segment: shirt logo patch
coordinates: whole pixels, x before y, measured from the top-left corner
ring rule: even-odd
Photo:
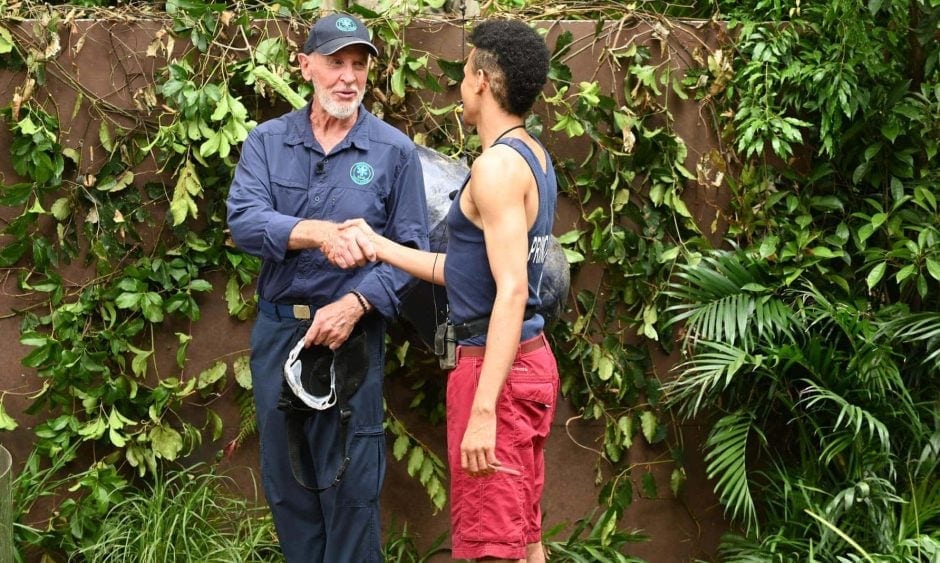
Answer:
[[[356,31],[357,27],[355,23],[352,19],[346,17],[342,17],[337,20],[335,25],[338,30],[345,32],[349,32]]]
[[[372,166],[365,162],[358,162],[353,165],[350,170],[350,179],[358,185],[362,186],[371,182],[374,176],[374,171]]]

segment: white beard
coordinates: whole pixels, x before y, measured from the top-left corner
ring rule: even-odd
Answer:
[[[316,96],[319,103],[326,112],[331,116],[337,119],[345,119],[354,115],[363,100],[365,93],[364,91],[359,93],[354,101],[349,103],[336,102],[330,97],[328,93],[317,90]]]

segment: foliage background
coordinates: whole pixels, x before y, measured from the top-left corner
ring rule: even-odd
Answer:
[[[564,61],[577,46],[560,33],[545,102],[547,121],[530,120],[529,130],[565,136],[588,148],[578,159],[558,163],[565,194],[578,208],[578,227],[560,235],[576,273],[601,271],[590,288],[576,284],[567,316],[552,330],[565,376],[564,393],[582,418],[599,423],[598,514],[553,548],[561,559],[611,560],[633,536],[616,526],[637,495],[680,494],[686,477],[686,447],[669,423],[690,418],[707,423],[706,472],[733,525],[717,556],[720,560],[935,560],[938,556],[938,368],[940,357],[937,142],[940,137],[940,4],[935,0],[802,3],[758,0],[687,5],[614,2],[561,7],[545,2],[488,2],[484,13],[537,19],[560,17],[648,24],[660,48],[635,43],[604,50],[604,57],[625,72],[621,83],[573,82]],[[222,393],[237,393],[245,410],[238,438],[252,433],[244,360],[222,361],[195,376],[185,374],[191,326],[200,320],[199,295],[222,280],[230,316],[248,318],[256,262],[227,245],[221,205],[240,142],[262,113],[292,104],[309,93],[292,75],[282,27],[253,24],[268,17],[303,30],[318,2],[215,4],[187,1],[134,5],[89,1],[58,7],[1,1],[0,64],[28,73],[2,115],[12,137],[11,161],[22,182],[3,183],[3,204],[16,213],[5,223],[0,265],[17,275],[19,290],[39,303],[21,311],[21,342],[33,350],[22,359],[44,382],[28,411],[45,418],[35,429],[36,447],[17,486],[21,515],[38,501],[71,489],[46,527],[18,526],[19,544],[74,554],[104,538],[102,520],[124,498],[221,432],[222,418],[207,408],[198,420],[186,415],[186,404],[209,404]],[[138,92],[139,111],[128,112],[91,98],[54,111],[39,100],[47,73],[56,72],[60,29],[87,14],[116,17],[154,16],[168,24],[149,46],[155,53],[191,55],[155,71],[156,87]],[[473,155],[478,143],[460,130],[451,105],[415,105],[410,91],[444,89],[456,69],[410,49],[403,31],[409,18],[441,7],[421,1],[357,9],[387,46],[373,76],[376,110],[443,152]],[[393,450],[439,508],[445,503],[441,460],[391,411]],[[674,132],[671,99],[695,99],[721,136],[720,149],[690,162],[686,142]],[[420,374],[427,358],[406,343],[398,347],[388,373],[414,379],[413,407],[440,421],[440,391]],[[82,103],[102,117],[97,137],[106,152],[90,166],[81,152],[62,147],[62,125]],[[729,21],[721,45],[673,50],[668,41],[677,16]],[[697,221],[685,203],[693,187],[720,188],[731,199],[712,222]],[[626,453],[640,441],[663,447],[666,475],[628,463]],[[160,369],[153,357],[172,326],[177,365]],[[97,270],[91,283],[73,284],[66,270],[75,262]],[[150,161],[173,182],[134,176],[133,167]],[[682,359],[673,373],[658,373],[653,358],[661,353]],[[14,34],[14,22],[30,17],[33,40]],[[79,451],[94,451],[94,465],[77,467]],[[19,422],[0,409],[0,424],[11,431]]]

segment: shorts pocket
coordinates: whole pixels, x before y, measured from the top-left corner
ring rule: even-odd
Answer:
[[[515,400],[531,402],[546,408],[552,406],[556,400],[554,383],[550,382],[510,381],[510,396]]]
[[[536,439],[547,437],[550,431],[555,409],[557,387],[551,381],[534,381],[516,380],[510,382],[508,392],[511,403],[511,409],[514,431],[514,438],[517,446],[523,446]]]
[[[465,541],[509,543],[522,543],[524,534],[524,488],[521,477],[503,473],[498,473],[485,477],[471,478],[465,481],[464,499],[453,499],[461,512],[460,516],[463,520],[459,526],[460,534]]]

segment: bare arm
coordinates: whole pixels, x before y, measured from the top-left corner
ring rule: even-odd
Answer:
[[[486,242],[489,265],[496,284],[496,294],[490,318],[486,349],[480,379],[471,409],[467,428],[461,446],[461,466],[472,474],[488,473],[501,462],[495,458],[497,401],[518,349],[528,292],[527,266],[528,254],[528,221],[526,209],[526,196],[535,186],[534,179],[524,160],[512,149],[497,147],[483,154],[474,164],[469,185],[469,206],[461,205],[468,217],[482,226]]]
[[[352,219],[339,225],[339,234],[333,246],[334,251],[327,253],[328,260],[340,267],[347,268],[361,265],[367,261],[379,260],[402,270],[419,279],[439,285],[445,285],[444,268],[446,254],[425,251],[402,245],[377,234],[361,219]],[[356,259],[357,255],[362,256],[361,261]]]

